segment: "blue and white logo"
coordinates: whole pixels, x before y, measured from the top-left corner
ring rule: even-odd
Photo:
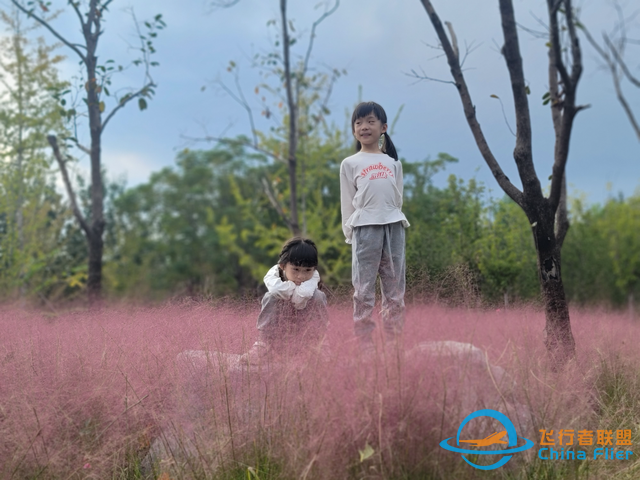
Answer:
[[[481,470],[491,470],[496,469],[504,465],[512,458],[512,454],[530,449],[534,446],[534,442],[528,439],[522,437],[518,437],[514,426],[510,419],[502,413],[491,409],[481,409],[470,414],[463,420],[458,429],[456,437],[456,441],[457,447],[449,444],[449,441],[454,437],[449,437],[441,442],[440,446],[445,449],[451,451],[461,453],[462,458],[470,465]],[[464,426],[472,420],[479,417],[489,417],[494,419],[501,423],[505,429],[504,431],[496,432],[482,439],[474,440],[461,440],[460,436]],[[466,458],[464,454],[485,455],[504,455],[498,462],[485,466],[477,465]],[[505,444],[508,448],[500,450],[476,450],[459,448],[461,442],[470,444],[476,446],[488,446],[496,444]],[[518,439],[519,438],[525,441],[524,445],[517,447]],[[506,434],[507,440],[502,439]]]

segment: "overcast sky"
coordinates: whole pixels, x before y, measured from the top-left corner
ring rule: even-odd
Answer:
[[[184,136],[249,134],[249,122],[241,107],[213,85],[216,77],[233,84],[226,67],[231,59],[239,65],[243,91],[255,108],[258,129],[266,130],[271,125],[260,117],[260,107],[253,89],[261,80],[249,59],[254,53],[270,51],[276,29],[267,26],[268,20],[278,18],[278,0],[242,0],[231,8],[212,11],[203,0],[176,1],[170,0],[123,2],[116,0],[111,5],[100,47],[100,59],[113,58],[122,63],[136,55],[127,45],[135,42],[134,31],[127,7],[133,7],[138,18],[143,20],[161,12],[168,26],[156,40],[158,67],[152,70],[158,93],[143,113],[132,104],[112,119],[103,136],[103,160],[110,175],[126,174],[130,186],[147,180],[151,172],[174,164],[176,153],[187,145]],[[435,82],[417,82],[407,75],[411,70],[423,71],[430,76],[448,81],[450,77],[445,58],[429,45],[438,45],[435,34],[420,0],[341,0],[339,10],[319,26],[311,63],[316,68],[335,67],[349,72],[335,84],[330,104],[332,112],[330,120],[343,127],[346,113],[358,100],[358,87],[362,85],[363,99],[379,102],[391,117],[405,105],[392,138],[403,158],[413,162],[445,152],[461,160],[435,179],[441,186],[450,172],[466,179],[475,177],[491,189],[493,197],[502,195],[477,149],[463,115],[461,103],[453,85]],[[600,202],[619,192],[630,195],[640,186],[640,145],[615,98],[612,83],[599,65],[591,48],[583,41],[585,71],[578,89],[578,103],[592,105],[576,117],[567,170],[571,195],[586,194],[589,202]],[[497,1],[433,0],[440,17],[453,23],[460,45],[474,45],[465,63],[465,73],[480,122],[493,152],[512,181],[519,186],[512,154],[514,139],[503,117],[500,103],[490,95],[501,97],[509,124],[515,128],[508,73],[499,51],[502,41]],[[520,30],[520,39],[532,115],[535,165],[543,184],[551,173],[554,135],[548,106],[542,106],[541,96],[548,90],[546,42]],[[582,21],[595,33],[611,28],[616,18],[609,2],[602,0],[582,0],[579,4]],[[290,0],[290,14],[298,31],[308,32],[312,22],[324,9],[313,9],[321,0]],[[514,0],[518,23],[532,29],[543,30],[536,18],[545,19],[543,0]],[[63,35],[79,40],[77,18],[63,13],[53,24]],[[114,80],[119,86],[138,86],[142,80],[141,72],[132,69]],[[71,77],[79,68],[72,52],[59,49],[69,56],[62,73]],[[640,113],[640,91],[628,89],[630,102]],[[294,47],[294,53],[302,55],[307,47],[308,35]],[[53,0],[51,8],[63,8],[67,1]],[[638,23],[631,34],[640,39]],[[627,3],[629,13],[633,11],[633,2]],[[631,63],[637,74],[640,65]],[[51,40],[42,29],[40,34]]]

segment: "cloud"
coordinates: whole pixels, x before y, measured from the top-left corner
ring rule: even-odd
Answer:
[[[102,161],[106,168],[108,177],[113,180],[125,176],[128,186],[136,185],[147,181],[151,173],[158,168],[157,162],[143,154],[131,151],[120,151],[110,152],[108,151],[103,153]]]

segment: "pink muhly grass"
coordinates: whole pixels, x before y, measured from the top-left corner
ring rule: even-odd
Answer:
[[[575,310],[571,318],[578,351],[577,359],[558,374],[549,369],[542,341],[543,313],[532,309],[503,309],[499,312],[423,305],[408,306],[404,339],[405,357],[376,337],[377,354],[363,358],[353,337],[350,304],[331,307],[331,322],[327,336],[332,353],[327,361],[314,353],[289,357],[285,351],[268,369],[233,371],[213,352],[199,368],[187,369],[175,359],[186,350],[243,354],[256,338],[255,321],[260,305],[209,304],[192,302],[155,308],[112,308],[97,313],[72,312],[50,319],[31,312],[3,311],[0,320],[0,478],[127,478],[127,472],[138,467],[152,444],[156,445],[155,472],[167,472],[170,478],[200,478],[254,471],[259,478],[411,478],[429,473],[433,478],[471,478],[473,474],[457,454],[444,451],[437,444],[455,434],[460,421],[474,410],[486,407],[505,411],[515,423],[518,434],[539,443],[539,429],[597,429],[603,420],[630,429],[639,403],[617,406],[602,396],[602,387],[618,374],[626,374],[640,362],[637,350],[639,327],[614,314]],[[501,380],[459,358],[426,354],[415,349],[420,343],[438,341],[466,342],[485,351],[488,364],[503,368],[508,376]],[[516,470],[536,460],[534,451],[513,458],[505,468]]]

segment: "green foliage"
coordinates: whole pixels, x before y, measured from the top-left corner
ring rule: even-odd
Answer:
[[[64,281],[61,270],[55,268],[62,228],[69,217],[54,186],[46,136],[49,132],[64,132],[63,121],[58,107],[50,92],[64,88],[65,84],[58,79],[56,66],[63,58],[53,55],[53,48],[45,45],[42,40],[28,41],[19,15],[10,15],[0,10],[0,17],[10,34],[0,41],[0,81],[2,85],[0,96],[0,289],[3,299],[19,297],[24,300],[28,296],[46,296],[53,286]]]
[[[637,298],[640,294],[640,241],[637,233],[640,228],[640,196],[636,195],[627,199],[610,199],[604,206],[596,205],[586,209],[580,201],[575,201],[572,226],[566,238],[563,256],[563,273],[569,297],[581,303],[599,303],[603,302],[621,305],[631,296]]]
[[[539,290],[539,285],[537,275],[537,257],[530,225],[522,210],[511,198],[506,197],[490,206],[483,233],[477,245],[477,255],[478,267],[482,275],[482,290],[486,297],[493,299],[504,297],[507,302],[509,298],[526,299],[534,298]]]
[[[117,233],[112,262],[106,266],[111,289],[119,293],[162,295],[179,291],[191,294],[223,295],[254,291],[261,284],[264,274],[276,261],[282,245],[291,235],[273,202],[283,205],[283,215],[287,214],[288,183],[286,163],[268,161],[266,156],[246,153],[244,138],[237,138],[207,152],[186,150],[179,155],[176,168],[166,168],[152,176],[148,183],[129,190],[117,199],[115,219]],[[306,137],[301,141],[300,172],[301,215],[304,234],[315,240],[320,248],[320,268],[326,283],[347,282],[350,271],[350,252],[344,241],[340,226],[338,171],[343,154],[339,135],[325,141]]]
[[[221,295],[233,293],[250,287],[250,279],[241,264],[241,258],[232,250],[225,248],[230,241],[225,235],[225,226],[231,222],[243,225],[252,221],[239,214],[243,202],[253,203],[252,197],[257,185],[251,183],[250,172],[265,161],[261,157],[247,154],[242,147],[236,145],[206,152],[185,150],[179,154],[176,168],[166,168],[152,175],[149,182],[126,191],[115,201],[115,240],[112,251],[113,259],[105,268],[111,289],[120,294],[128,293],[134,296],[143,296],[152,293],[156,296],[174,292],[179,289],[188,293],[210,293]],[[251,244],[254,239],[244,239]]]
[[[615,276],[605,237],[600,229],[603,212],[602,206],[596,205],[587,209],[582,201],[576,199],[571,210],[571,226],[567,234],[563,248],[562,259],[562,274],[567,296],[570,301],[582,304],[613,303],[618,304],[623,300],[615,288]]]
[[[640,288],[640,243],[638,239],[640,228],[640,197],[632,197],[626,202],[619,200],[610,200],[604,207],[601,222],[601,230],[608,240],[609,256],[613,265],[613,271],[616,278],[615,284],[622,294],[632,293]]]
[[[432,180],[432,176],[458,160],[444,153],[440,153],[436,160],[425,160],[421,162],[404,162],[405,196],[403,210],[412,226],[407,230],[407,276],[409,285],[416,284],[421,288],[431,289],[451,286],[455,291],[463,287],[459,283],[459,275],[474,277],[478,275],[474,257],[475,245],[482,232],[481,227],[483,208],[482,198],[483,187],[472,180],[466,183],[453,175],[449,176],[447,187],[442,189],[434,187]],[[430,292],[435,296],[439,296],[440,292]]]

